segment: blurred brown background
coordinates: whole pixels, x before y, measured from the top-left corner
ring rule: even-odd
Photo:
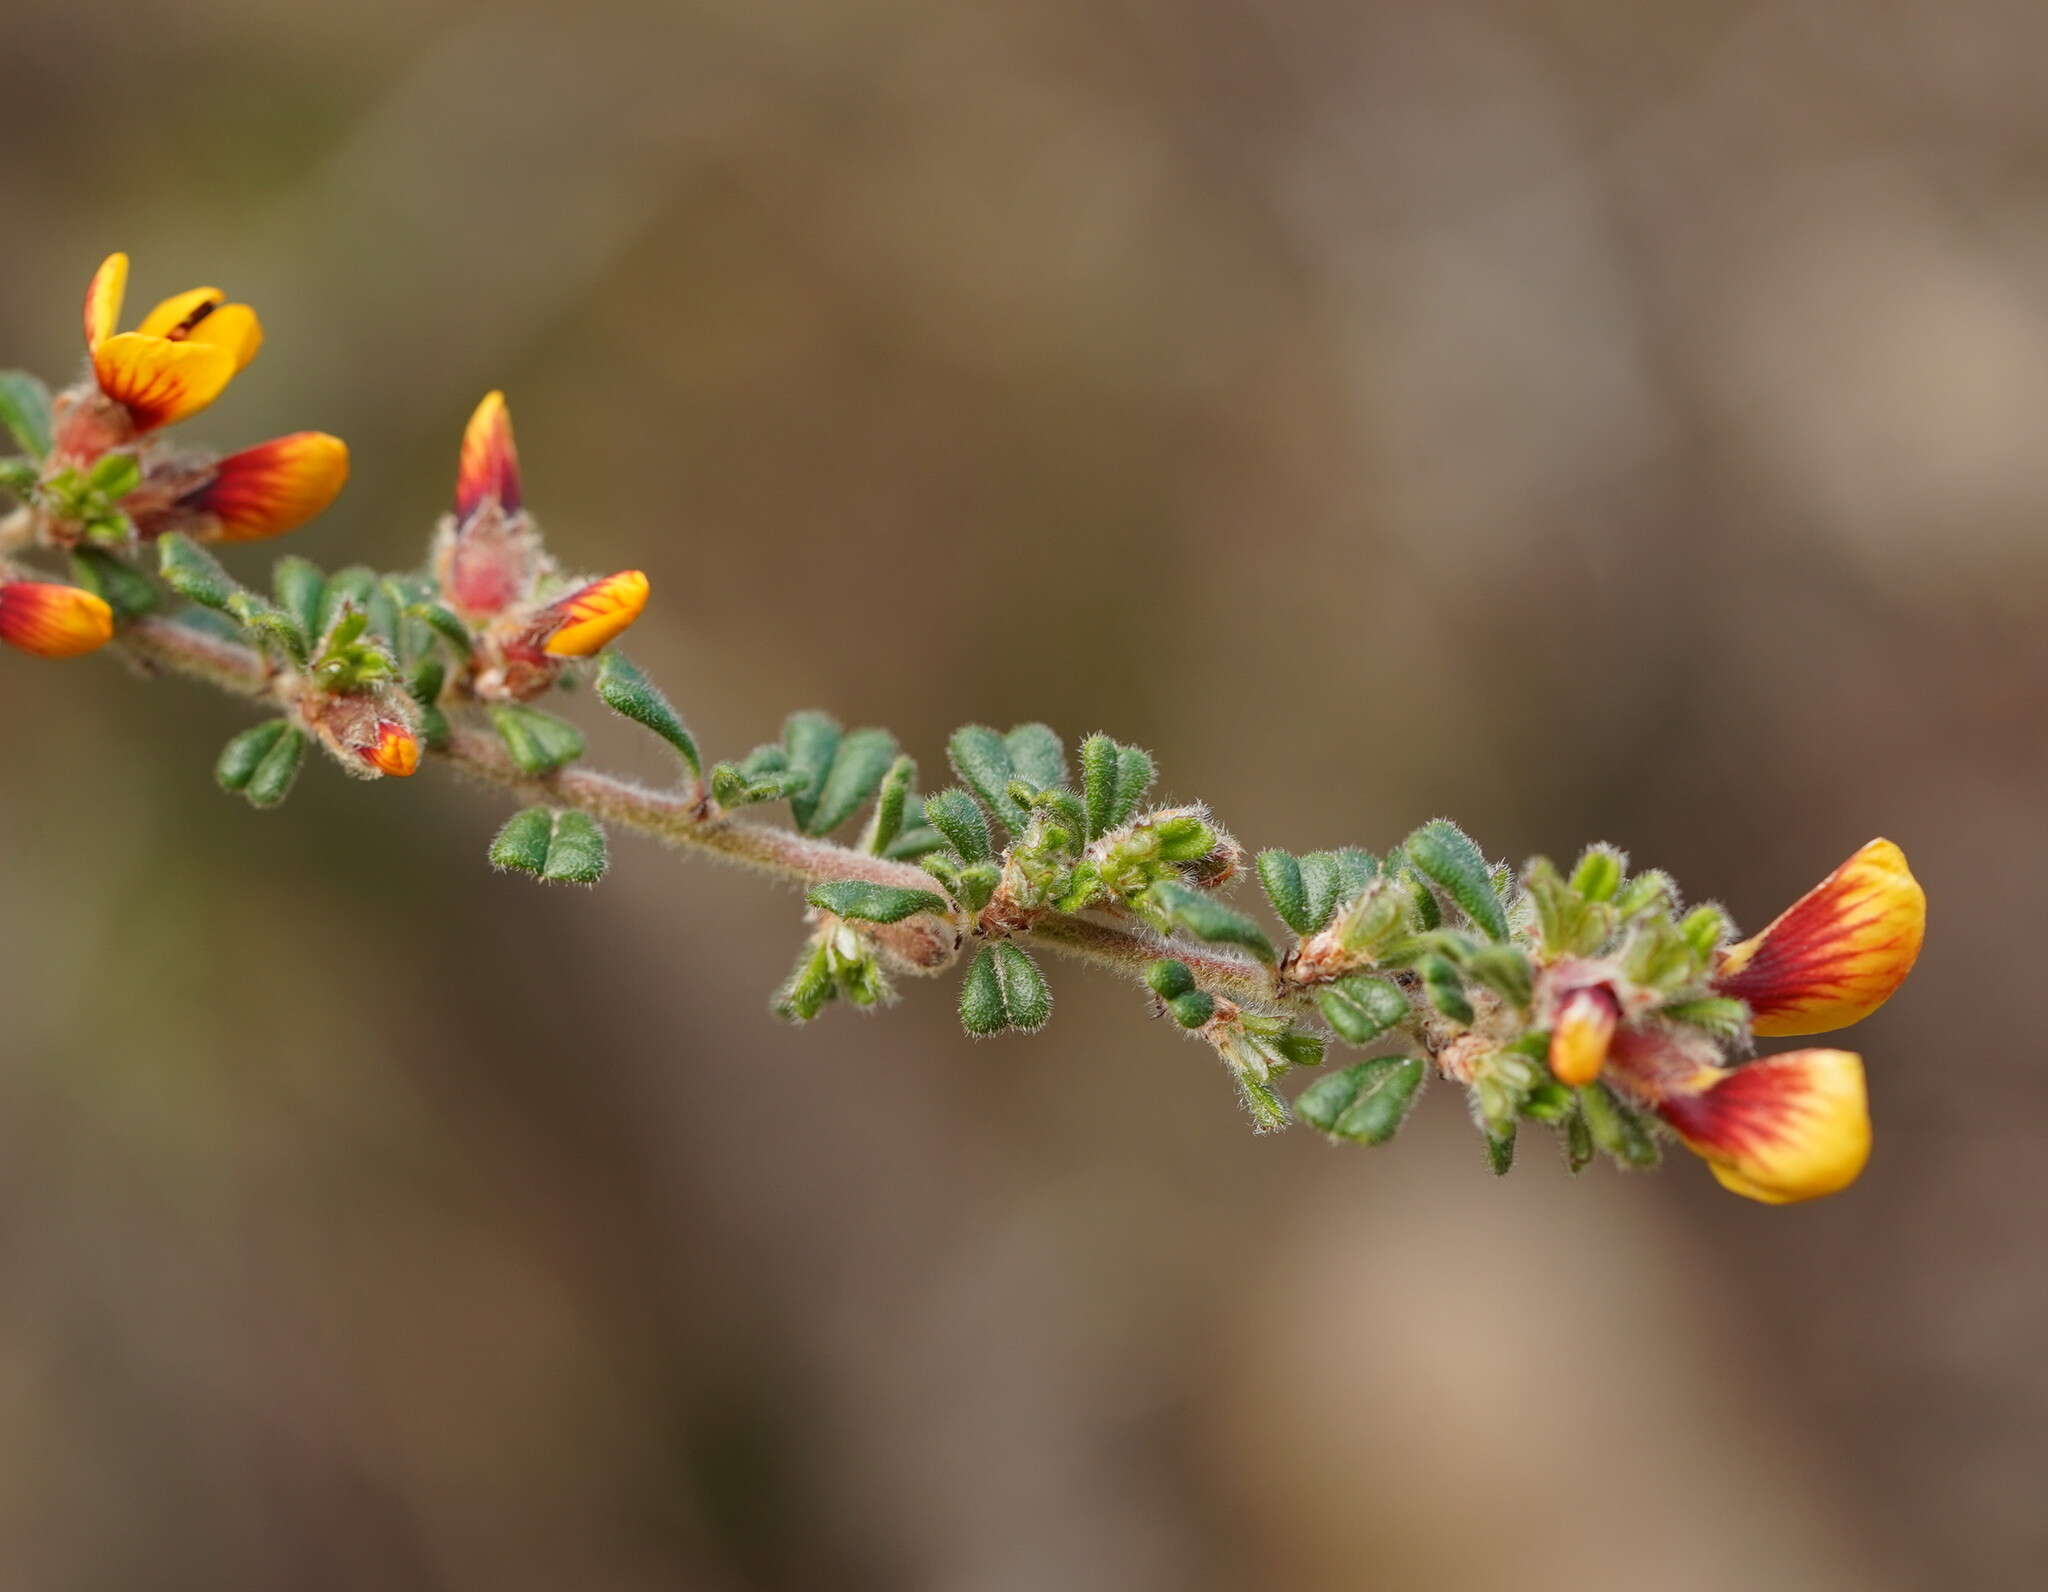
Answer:
[[[1873,833],[1904,843],[1935,899],[1935,936],[1906,995],[1866,1026],[1880,1148],[1851,1195],[1779,1212],[1724,1197],[1688,1157],[1654,1179],[1566,1178],[1540,1142],[1497,1184],[1447,1090],[1384,1152],[1247,1135],[1222,1072],[1119,985],[1055,965],[1058,1019],[1040,1040],[968,1044],[945,986],[795,1033],[765,1011],[799,933],[790,897],[625,840],[597,893],[545,893],[482,865],[503,800],[443,779],[358,788],[317,767],[282,813],[256,817],[209,783],[236,708],[181,685],[0,657],[9,748],[0,783],[0,1585],[30,1589],[1839,1589],[2037,1586],[2048,1539],[2048,1318],[2037,991],[2048,608],[2048,9],[2020,0],[1375,5],[1289,0],[454,5],[22,2],[9,8],[4,355],[59,376],[78,365],[76,301],[103,252],[132,251],[138,301],[209,280],[262,309],[269,351],[192,433],[228,445],[318,425],[357,449],[350,492],[294,545],[323,562],[411,563],[450,489],[458,428],[482,390],[510,390],[534,502],[571,564],[652,571],[657,603],[633,643],[717,755],[736,755],[801,704],[897,728],[936,784],[950,726],[1037,716],[1155,747],[1171,794],[1208,796],[1248,844],[1382,844],[1446,811],[1512,859],[1608,836],[1756,926]],[[659,774],[656,747],[605,728],[604,758]]]

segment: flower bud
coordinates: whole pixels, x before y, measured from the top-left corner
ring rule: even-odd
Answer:
[[[1561,998],[1553,1025],[1548,1054],[1550,1070],[1559,1082],[1576,1087],[1589,1084],[1598,1078],[1604,1067],[1618,1018],[1618,1005],[1612,992],[1602,984],[1575,988]]]
[[[179,498],[177,508],[204,521],[193,533],[205,539],[240,542],[263,539],[290,531],[324,511],[338,495],[349,475],[349,449],[340,439],[321,432],[303,432],[281,437],[222,459],[214,468],[210,480]]]
[[[113,612],[107,602],[90,592],[69,585],[31,581],[0,582],[0,640],[18,649],[48,658],[66,658],[90,652],[107,643],[113,636]]]
[[[646,575],[638,570],[628,570],[595,581],[551,605],[543,617],[548,630],[543,650],[555,657],[589,658],[632,625],[645,607],[651,586]]]
[[[376,740],[373,745],[359,749],[359,755],[383,774],[398,777],[410,776],[418,769],[421,753],[419,741],[410,729],[404,725],[388,720],[379,720],[375,727]]]

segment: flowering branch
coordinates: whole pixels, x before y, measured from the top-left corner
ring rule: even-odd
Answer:
[[[1246,870],[1244,852],[1204,805],[1147,806],[1153,758],[1101,734],[1069,751],[1046,725],[962,728],[947,745],[956,784],[923,797],[893,735],[798,712],[775,741],[710,767],[667,698],[612,646],[649,600],[644,573],[563,577],[529,512],[504,398],[487,395],[463,433],[454,498],[420,571],[321,570],[297,557],[278,561],[267,594],[245,587],[201,545],[277,536],[327,507],[347,479],[347,447],[322,433],[297,433],[224,458],[166,447],[157,433],[208,405],[261,346],[255,313],[203,288],[163,301],[131,332],[116,332],[128,263],[116,254],[93,277],[83,314],[90,374],[54,398],[34,377],[0,373],[0,416],[24,451],[0,475],[22,506],[0,525],[0,641],[49,658],[113,647],[146,672],[177,673],[251,702],[266,714],[220,753],[217,782],[262,809],[284,800],[314,746],[356,779],[404,778],[434,759],[525,802],[490,843],[490,862],[550,882],[595,885],[608,869],[607,825],[746,865],[804,889],[809,931],[774,1010],[806,1023],[834,1001],[876,1007],[899,976],[931,976],[965,960],[958,1011],[970,1035],[1036,1031],[1050,1018],[1051,994],[1031,947],[1100,965],[1147,986],[1152,1006],[1221,1059],[1259,1131],[1302,1119],[1336,1139],[1376,1144],[1394,1136],[1430,1075],[1461,1087],[1496,1172],[1509,1170],[1523,1123],[1553,1128],[1575,1172],[1600,1152],[1624,1166],[1649,1166],[1674,1136],[1735,1193],[1774,1204],[1836,1192],[1862,1172],[1871,1139],[1860,1057],[1814,1048],[1749,1059],[1755,1037],[1813,1034],[1854,1022],[1887,1000],[1912,967],[1924,933],[1925,898],[1896,845],[1874,840],[1759,934],[1740,942],[1719,906],[1683,908],[1674,882],[1591,845],[1567,876],[1541,857],[1510,871],[1446,819],[1427,822],[1387,851],[1260,852],[1253,869],[1284,932],[1277,936],[1223,897]],[[602,703],[665,741],[678,758],[678,782],[659,790],[586,767],[581,731],[534,704],[589,668]],[[1274,1086],[1291,1071],[1321,1067],[1333,1041],[1365,1052],[1286,1100]],[[28,561],[38,552],[67,559],[70,580],[53,580]],[[787,809],[788,826],[740,815],[755,807]],[[853,845],[830,838],[860,820]]]

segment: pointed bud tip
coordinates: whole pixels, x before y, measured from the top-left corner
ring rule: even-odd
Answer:
[[[465,428],[460,451],[455,506],[457,520],[467,520],[491,497],[508,513],[516,513],[522,506],[522,490],[516,444],[504,394],[494,389],[477,406]]]

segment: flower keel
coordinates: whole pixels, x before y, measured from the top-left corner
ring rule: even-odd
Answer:
[[[113,614],[108,604],[95,594],[68,585],[30,581],[0,582],[0,642],[45,658],[67,658],[94,651],[113,638]]]
[[[1658,1111],[1689,1148],[1706,1160],[1718,1181],[1732,1192],[1772,1205],[1823,1197],[1848,1187],[1862,1171],[1870,1153],[1871,1131],[1862,1061],[1851,1052],[1816,1049],[1779,1054],[1730,1070],[1707,1069],[1658,1103]]]

